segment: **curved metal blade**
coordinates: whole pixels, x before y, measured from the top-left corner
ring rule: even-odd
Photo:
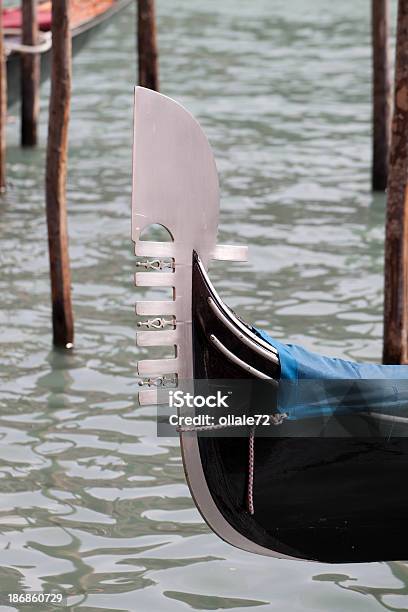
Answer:
[[[206,136],[198,123],[189,112],[172,99],[145,88],[135,87],[132,219],[132,237],[137,246],[142,229],[153,223],[163,225],[174,238],[176,264],[191,265],[192,250],[196,250],[205,266],[215,248],[218,223],[219,201],[218,177],[213,155]]]

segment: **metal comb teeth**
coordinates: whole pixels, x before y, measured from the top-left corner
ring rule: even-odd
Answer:
[[[173,301],[141,301],[136,303],[135,307],[136,315],[141,316],[151,316],[156,315],[171,316],[175,317],[176,313],[176,303]]]
[[[168,404],[169,400],[169,391],[165,388],[151,388],[149,389],[144,389],[139,391],[139,402],[140,406],[146,406],[164,404]]]
[[[177,376],[170,377],[162,376],[156,377],[150,377],[146,379],[142,379],[138,384],[141,386],[153,387],[162,389],[163,388],[174,388],[177,384]]]
[[[171,301],[150,301],[136,303],[136,315],[150,317],[145,320],[141,320],[136,324],[140,328],[145,328],[149,331],[139,331],[136,335],[136,342],[138,346],[144,347],[177,346],[178,332],[174,329],[176,324],[176,302]],[[163,243],[143,241],[136,245],[135,253],[148,259],[137,262],[137,266],[150,271],[135,273],[135,286],[152,287],[174,287],[176,278],[174,258],[169,257],[173,254],[171,243]],[[177,359],[171,358],[167,359],[159,359],[141,360],[138,364],[138,374],[144,376],[149,376],[138,383],[141,386],[154,387],[158,389],[165,389],[170,386],[174,388],[177,384]],[[140,391],[139,400],[143,395],[146,391]],[[147,392],[146,398],[154,397]],[[152,255],[157,255],[157,258],[151,259]],[[174,376],[165,376],[170,373]],[[162,258],[167,256],[167,260]]]
[[[145,327],[149,329],[154,329],[159,330],[163,329],[167,327],[173,327],[175,322],[171,319],[166,319],[163,317],[156,317],[156,318],[145,320],[147,321],[140,321],[137,323],[138,327]]]
[[[160,376],[166,374],[175,374],[179,372],[180,368],[179,358],[165,358],[163,359],[155,359],[139,360],[138,365],[138,372],[140,376]]]
[[[141,267],[147,270],[160,271],[169,271],[174,270],[174,261],[165,260],[161,259],[155,259],[151,260],[138,261],[136,264],[137,267]]]
[[[143,287],[173,287],[175,283],[176,279],[176,272],[140,272],[135,274],[135,282],[136,286]]]
[[[178,330],[166,330],[164,331],[146,331],[138,332],[136,336],[137,340],[137,345],[142,347],[155,346],[175,346],[178,341]]]

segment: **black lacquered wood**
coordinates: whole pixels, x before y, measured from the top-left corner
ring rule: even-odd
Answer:
[[[308,435],[303,422],[292,422],[276,428],[271,437],[258,429],[256,438],[254,499],[255,515],[249,515],[246,506],[248,467],[248,437],[200,436],[199,443],[202,464],[209,489],[219,510],[234,528],[252,541],[278,553],[332,563],[407,559],[408,553],[408,535],[405,528],[408,511],[408,488],[405,484],[408,471],[408,444],[403,425],[394,430],[390,438],[380,434],[376,424],[361,416],[338,418],[331,424],[326,422],[325,437],[316,437],[315,433],[324,425],[320,419],[311,419],[307,426],[312,434]],[[193,304],[192,308],[194,363],[194,378],[219,380],[248,379],[248,374],[221,354],[211,342],[209,335],[213,334],[230,350],[246,362],[274,378],[279,379],[279,367],[242,344],[209,308],[208,297],[217,301],[196,256],[193,260]],[[274,410],[276,398],[271,386],[270,410]],[[269,406],[262,391],[262,410]]]

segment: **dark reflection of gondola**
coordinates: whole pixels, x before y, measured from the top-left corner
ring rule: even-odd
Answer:
[[[373,597],[378,604],[386,610],[394,612],[406,612],[408,609],[407,603],[408,593],[408,566],[406,562],[389,562],[388,565],[392,574],[401,583],[401,587],[373,587],[364,585],[356,584],[356,579],[346,575],[334,573],[332,574],[321,574],[314,576],[314,580],[318,581],[331,582],[343,590],[350,591]],[[385,601],[388,596],[396,605],[392,604]],[[402,600],[401,605],[397,605],[400,599]],[[353,584],[345,584],[351,580]]]

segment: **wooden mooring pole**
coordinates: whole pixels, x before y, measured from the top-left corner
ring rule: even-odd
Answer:
[[[392,100],[389,41],[389,15],[390,11],[389,0],[371,0],[372,14],[372,54],[373,76],[373,145],[372,168],[372,188],[376,191],[384,191],[387,186],[387,182],[391,128]]]
[[[385,250],[384,326],[383,362],[389,364],[407,363],[408,359],[408,253],[408,173],[408,0],[399,0],[396,45],[395,87],[389,173],[388,182]]]
[[[0,0],[0,191],[3,192],[6,188],[6,134],[7,112],[7,77],[4,43],[3,20],[2,18],[3,4],[2,0]]]
[[[73,345],[74,329],[71,296],[71,279],[69,263],[66,202],[66,187],[68,140],[68,129],[70,109],[71,81],[71,59],[72,54],[69,9],[70,0],[52,0],[52,41],[51,95],[49,109],[48,142],[46,168],[46,205],[48,232],[52,301],[53,339],[54,345],[69,348]]]
[[[37,143],[37,127],[39,108],[39,90],[40,68],[40,58],[38,54],[22,53],[21,56],[21,142],[22,146],[35,146]],[[23,45],[32,46],[38,44],[37,1],[38,0],[22,0],[22,41]]]
[[[138,52],[138,81],[141,86],[159,91],[158,59],[157,36],[155,10],[155,0],[137,0],[138,10],[137,28]]]

